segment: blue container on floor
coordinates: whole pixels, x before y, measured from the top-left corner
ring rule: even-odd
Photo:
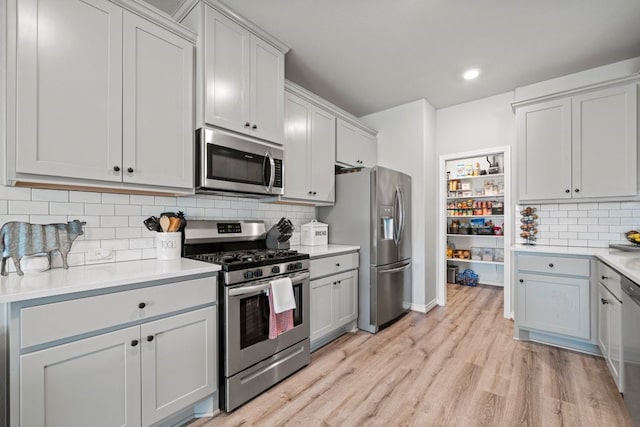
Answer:
[[[467,286],[477,286],[478,284],[478,280],[479,276],[471,269],[465,269],[463,272],[458,274],[458,283]]]

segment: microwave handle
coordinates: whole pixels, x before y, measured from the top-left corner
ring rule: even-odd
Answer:
[[[270,153],[270,152],[267,151],[264,158],[263,167],[263,172],[266,167],[268,160],[269,168],[269,180],[265,185],[267,192],[271,192],[274,183],[275,177],[275,162]]]

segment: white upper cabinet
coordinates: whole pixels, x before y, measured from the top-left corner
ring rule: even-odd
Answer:
[[[593,199],[634,196],[637,192],[637,87],[636,83],[590,91],[570,97],[516,107],[519,159],[519,200],[531,200]]]
[[[287,91],[285,95],[286,103],[285,186],[285,198],[299,199],[314,202],[321,204],[334,203],[335,191],[334,165],[335,161],[335,116],[309,102],[301,97]]]
[[[572,176],[574,197],[586,198],[591,197],[636,196],[637,185],[637,84],[609,88],[572,97],[573,146],[572,144],[573,161]]]
[[[353,167],[374,167],[377,163],[377,140],[375,136],[365,131],[359,127],[342,119],[337,119],[337,134],[336,161],[341,164]]]
[[[11,92],[10,101],[16,105],[15,120],[10,118],[8,157],[15,158],[15,167],[9,161],[10,180],[153,190],[180,189],[187,192],[193,188],[193,43],[185,30],[175,32],[167,30],[176,23],[167,23],[163,26],[138,16],[107,0],[61,0],[53,2],[40,0],[20,0],[17,4],[17,28],[15,50],[9,54],[9,63],[15,60],[16,69],[15,76],[9,74],[9,82],[15,81],[15,92]]]
[[[182,23],[202,36],[198,43],[197,61],[196,126],[201,127],[206,124],[217,126],[280,144],[284,142],[284,52],[254,34],[242,25],[205,3],[200,3],[183,18]]]
[[[125,13],[124,25],[123,94],[123,156],[122,165],[124,169],[123,180],[130,183],[156,185],[170,187],[193,188],[194,137],[193,128],[193,44],[150,22],[130,13]]]
[[[113,167],[122,163],[122,9],[106,0],[66,0],[52,1],[23,0],[18,3],[17,65],[16,80],[17,107],[15,141],[16,158],[15,172],[121,182],[122,175],[113,171]]]

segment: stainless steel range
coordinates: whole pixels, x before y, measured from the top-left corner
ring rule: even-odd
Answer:
[[[286,249],[267,249],[266,244],[266,229],[263,221],[225,221],[211,220],[201,221],[189,220],[184,232],[183,256],[221,265],[219,293],[220,354],[219,385],[220,407],[228,413],[283,379],[310,363],[309,335],[309,255]],[[269,339],[269,304],[267,292],[271,281],[283,277],[291,277],[297,309],[293,312],[294,328],[273,339]]]

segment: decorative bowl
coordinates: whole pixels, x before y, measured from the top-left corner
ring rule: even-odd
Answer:
[[[635,230],[632,230],[625,233],[625,235],[626,239],[630,242],[637,245],[640,245],[640,232]]]

